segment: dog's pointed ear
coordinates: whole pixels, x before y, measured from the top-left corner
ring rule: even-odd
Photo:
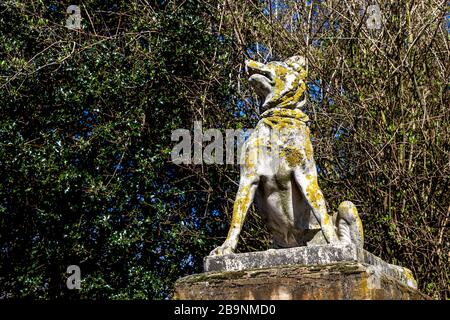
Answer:
[[[292,56],[285,61],[285,63],[296,71],[298,72],[305,69],[306,67],[306,59],[302,56]]]

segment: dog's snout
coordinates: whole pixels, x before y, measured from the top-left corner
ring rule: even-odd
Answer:
[[[263,75],[271,81],[273,81],[274,77],[274,72],[270,67],[263,63],[249,59],[245,61],[245,69],[246,73],[250,75],[257,74]]]
[[[259,69],[259,63],[256,61],[250,59],[246,59],[248,60],[245,60],[245,70],[247,73],[251,73]]]

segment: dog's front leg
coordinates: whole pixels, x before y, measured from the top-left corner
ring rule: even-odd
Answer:
[[[232,220],[228,235],[225,241],[222,245],[211,251],[210,255],[221,255],[233,253],[237,245],[238,240],[245,218],[254,198],[259,181],[258,177],[250,177],[247,175],[242,175],[241,178],[239,188],[233,208]]]
[[[324,197],[318,185],[317,173],[314,162],[310,162],[309,165],[307,164],[305,172],[298,169],[294,170],[294,178],[310,208],[311,208],[314,215],[322,228],[322,232],[327,243],[333,243],[340,242],[334,228],[333,222],[327,211]]]

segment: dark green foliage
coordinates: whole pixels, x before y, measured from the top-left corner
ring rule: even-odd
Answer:
[[[211,110],[204,108],[204,118],[209,119],[214,106],[227,102],[231,93],[226,81],[230,74],[223,45],[210,29],[211,6],[192,1],[185,1],[182,6],[162,5],[146,6],[136,1],[84,1],[82,31],[70,31],[64,27],[66,5],[53,1],[31,1],[27,4],[8,1],[0,6],[1,73],[0,168],[0,204],[1,296],[47,298],[66,296],[90,298],[162,298],[169,297],[173,281],[181,275],[199,271],[202,257],[215,245],[209,240],[219,229],[226,230],[226,220],[222,217],[214,222],[210,213],[218,210],[222,199],[209,199],[210,190],[199,190],[205,181],[218,181],[217,173],[210,169],[189,172],[170,163],[171,131],[177,128],[191,128],[198,105],[197,96],[207,92]],[[83,280],[81,292],[66,290],[66,267],[73,264],[80,266]],[[207,84],[213,68],[218,80]],[[221,185],[230,188],[228,180]]]

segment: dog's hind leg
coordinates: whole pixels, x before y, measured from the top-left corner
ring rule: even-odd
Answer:
[[[247,175],[242,175],[240,181],[239,189],[236,198],[233,209],[232,220],[228,235],[225,241],[222,245],[211,251],[210,255],[221,255],[233,253],[236,247],[243,224],[248,211],[253,201],[259,182],[259,177],[255,176],[250,177]]]
[[[327,211],[324,197],[318,185],[317,173],[315,169],[315,165],[314,162],[309,164],[309,168],[304,172],[299,168],[294,169],[294,178],[304,198],[311,208],[314,215],[321,227],[325,239],[327,243],[334,243],[339,241],[333,223],[332,218]]]

